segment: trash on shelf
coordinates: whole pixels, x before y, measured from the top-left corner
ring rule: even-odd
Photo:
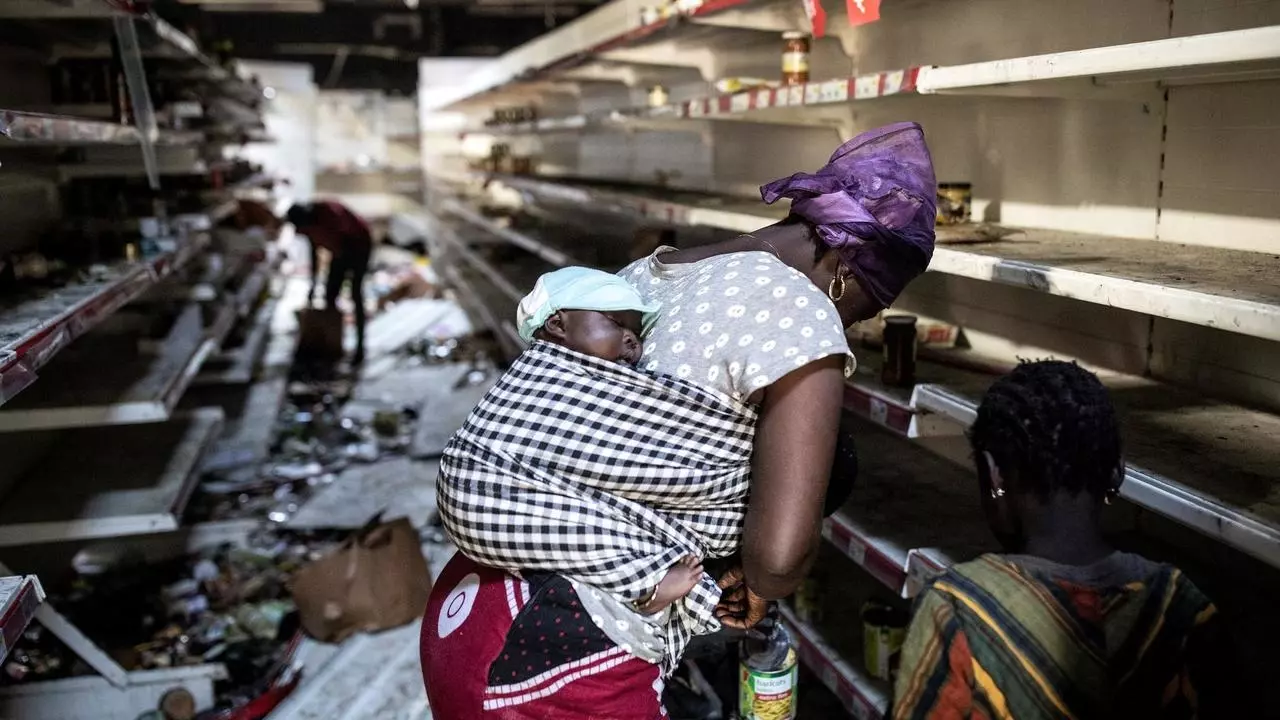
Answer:
[[[1023,230],[1005,227],[989,223],[973,224],[965,224],[938,226],[936,234],[936,242],[943,245],[952,244],[976,244],[1000,241],[1010,236],[1023,233]]]
[[[715,84],[716,91],[721,94],[732,94],[760,88],[773,87],[779,84],[775,81],[770,81],[762,78],[742,77],[731,77],[718,80]]]

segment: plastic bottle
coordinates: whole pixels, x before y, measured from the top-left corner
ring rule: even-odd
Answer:
[[[742,641],[740,648],[739,699],[739,717],[743,720],[795,720],[797,707],[798,657],[792,638],[784,625],[771,615],[759,624],[752,635]]]

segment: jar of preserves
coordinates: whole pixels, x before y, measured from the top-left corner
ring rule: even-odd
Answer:
[[[782,57],[782,82],[783,86],[800,85],[807,83],[809,79],[810,36],[806,33],[797,31],[783,33],[784,43]]]
[[[884,318],[882,381],[885,385],[907,387],[914,385],[915,381],[917,341],[916,317],[911,315],[889,315]]]
[[[960,224],[969,222],[971,217],[972,195],[971,183],[939,183],[937,194],[937,224],[942,225]]]

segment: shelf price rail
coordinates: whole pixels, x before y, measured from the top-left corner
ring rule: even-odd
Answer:
[[[929,271],[1034,290],[1039,292],[1280,342],[1280,256],[1261,253],[1035,229],[1022,229],[1019,236],[1000,242],[969,246],[938,244]],[[551,202],[569,188],[598,206],[611,207],[639,218],[677,226],[704,226],[736,232],[749,232],[778,221],[786,211],[747,200],[637,186],[628,190],[544,178],[497,175],[494,179]]]
[[[148,261],[119,264],[111,268],[103,281],[70,285],[0,313],[0,371],[0,405],[34,382],[38,370],[68,344],[185,264],[208,244],[209,238],[207,234],[198,234],[175,250]]]
[[[1065,270],[986,254],[1002,252],[1014,258],[1023,252],[1015,240],[980,251],[937,248],[933,268],[951,256],[961,258],[963,264],[991,263],[1022,268],[1026,275],[1076,274],[1096,288],[1092,300],[1136,311],[1148,310],[1148,304],[1175,293],[1189,300],[1183,307],[1167,306],[1165,315],[1262,336],[1280,334],[1280,288],[1276,288],[1273,304],[1240,299],[1240,288],[1251,283],[1239,270],[1275,265],[1275,273],[1262,281],[1272,286],[1280,276],[1280,260],[1269,255],[1204,248],[1182,248],[1152,241],[1132,241],[1112,249],[1112,254],[1125,252],[1124,247],[1141,246],[1129,252],[1128,266],[1137,266],[1146,254],[1159,258],[1165,268],[1183,259],[1187,277],[1197,278],[1192,258],[1222,254],[1247,256],[1253,266],[1233,262],[1220,265],[1235,269],[1235,288],[1229,278],[1198,278],[1197,286],[1208,290],[1187,291],[1109,274]],[[1126,495],[1137,503],[1171,517],[1280,568],[1280,532],[1275,524],[1213,498],[1213,483],[1199,482],[1195,488],[1133,465],[1129,470]],[[862,373],[846,388],[846,406],[901,434],[912,436],[958,432],[952,421],[966,423],[974,407],[972,400],[959,400],[946,392],[946,386],[929,386],[916,390],[916,398],[883,386]],[[683,225],[693,218],[719,223],[718,228],[757,226],[776,219],[761,212],[662,200],[653,196],[577,187],[578,191],[642,217]],[[1280,434],[1280,422],[1273,416],[1224,405],[1218,412],[1247,418],[1243,432],[1265,448],[1270,428]],[[546,184],[559,191],[562,184],[514,177],[510,184],[535,194]],[[1041,285],[1027,278],[1024,286],[1070,297],[1052,283]],[[1193,407],[1204,402],[1189,397],[1185,405]],[[1191,311],[1195,306],[1212,312],[1208,316]],[[921,397],[925,403],[930,412],[919,412]],[[1272,322],[1250,322],[1264,317],[1275,318]],[[1149,290],[1152,297],[1143,299],[1140,289]],[[1049,240],[1064,234],[1044,233]],[[954,369],[949,376],[959,379]],[[1001,283],[1010,278],[1001,274]]]
[[[1160,81],[1187,83],[1248,80],[1280,70],[1280,26],[1268,26],[945,66],[913,66],[841,78],[819,80],[785,88],[760,88],[732,94],[714,94],[652,108],[621,107],[600,112],[474,129],[478,132],[558,132],[578,129],[595,122],[644,117],[691,118],[724,117],[777,109],[840,104],[902,94],[952,94],[995,95],[1013,92],[1050,97],[1059,96],[1158,98]],[[462,84],[460,91],[436,104],[440,109],[499,86],[569,69],[617,48],[648,40],[657,25],[608,39],[578,41],[591,47],[565,59],[515,73],[508,67],[536,56],[549,35],[516,49],[497,61],[495,68],[477,74],[474,82]],[[695,18],[729,8],[704,5]],[[671,34],[681,32],[681,23],[660,26]],[[799,124],[811,123],[801,113],[787,118]],[[797,30],[805,24],[797,17]]]

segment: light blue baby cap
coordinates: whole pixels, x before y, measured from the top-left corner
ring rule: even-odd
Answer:
[[[643,313],[643,326],[646,331],[656,318],[658,305],[645,303],[633,286],[617,275],[585,267],[567,267],[542,275],[537,281],[533,290],[518,303],[516,322],[520,337],[527,342],[531,342],[536,331],[544,325],[549,317],[559,310],[586,310],[603,312],[634,311]]]

